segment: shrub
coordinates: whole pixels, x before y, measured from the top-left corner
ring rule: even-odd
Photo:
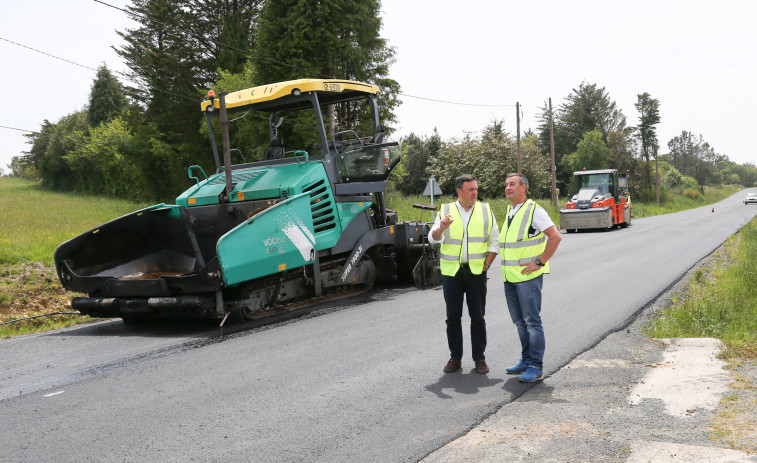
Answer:
[[[696,199],[700,196],[700,192],[697,190],[689,188],[688,188],[683,191],[684,195],[692,199]]]

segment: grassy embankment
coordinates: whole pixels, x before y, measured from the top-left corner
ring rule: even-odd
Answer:
[[[61,288],[53,266],[53,252],[59,244],[91,228],[144,206],[131,202],[80,195],[55,193],[45,190],[35,183],[12,177],[2,177],[0,181],[0,323],[14,319],[70,310],[69,301],[74,295],[67,293]],[[86,321],[82,317],[56,316],[35,319],[24,322],[0,326],[0,338],[65,326]]]
[[[757,359],[757,258],[757,219],[754,219],[737,234],[729,238],[722,248],[715,252],[708,263],[694,273],[684,294],[673,297],[674,306],[664,312],[646,327],[645,334],[654,337],[712,337],[720,339],[727,347],[725,358],[735,357]]]
[[[753,219],[741,232],[733,236],[714,254],[707,264],[695,272],[683,294],[674,298],[672,307],[664,311],[645,327],[645,335],[662,338],[681,337],[711,337],[719,339],[727,346],[721,357],[728,362],[734,380],[729,386],[731,390],[724,397],[712,422],[710,438],[722,447],[740,450],[753,454],[757,453],[757,373],[757,283],[757,219]]]
[[[148,205],[91,196],[50,192],[36,184],[21,179],[5,177],[0,179],[0,323],[13,319],[70,310],[69,301],[74,295],[62,290],[52,265],[54,249],[62,242],[107,221]],[[79,317],[61,316],[34,319],[21,323],[0,326],[0,338],[13,335],[39,331],[81,322]],[[428,198],[423,196],[407,197],[394,194],[387,197],[387,207],[398,211],[401,219],[416,220],[421,217],[420,210],[412,208],[413,203],[428,203]],[[732,194],[736,188],[722,189],[707,189],[705,194],[696,200],[676,201],[671,209],[663,212],[672,212],[712,203]],[[495,217],[504,217],[507,206],[505,198],[491,201]],[[559,211],[551,206],[549,200],[538,200],[557,224],[559,220]],[[634,217],[653,215],[645,212],[645,206],[635,202]],[[432,214],[426,210],[422,220],[433,220]],[[451,199],[444,197],[435,199],[435,205]]]

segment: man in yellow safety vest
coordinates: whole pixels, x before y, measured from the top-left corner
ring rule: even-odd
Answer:
[[[562,238],[556,227],[545,210],[527,197],[528,181],[523,174],[508,174],[506,181],[505,194],[511,204],[508,208],[508,215],[502,226],[499,240],[502,272],[506,299],[511,318],[517,328],[522,350],[520,361],[515,365],[506,369],[507,374],[520,374],[519,380],[528,383],[543,380],[543,357],[545,349],[545,338],[540,313],[543,274],[549,273],[549,260],[555,252]]]
[[[458,199],[455,203],[444,203],[429,233],[430,243],[441,243],[440,260],[447,319],[446,318],[448,344],[450,351],[450,359],[442,370],[447,374],[460,369],[463,352],[462,318],[463,300],[465,296],[471,323],[470,329],[471,333],[472,354],[476,371],[482,374],[489,373],[489,368],[485,360],[486,337],[485,308],[487,285],[487,271],[497,254],[499,233],[497,224],[492,211],[488,204],[477,201],[478,186],[476,178],[471,175],[463,175],[454,180]]]

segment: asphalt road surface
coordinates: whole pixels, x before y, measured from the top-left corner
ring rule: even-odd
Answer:
[[[385,289],[325,308],[303,317],[266,326],[239,327],[221,333],[215,323],[130,327],[117,320],[0,341],[0,461],[71,462],[288,462],[384,462],[417,461],[462,434],[529,389],[503,370],[519,358],[520,345],[505,306],[499,264],[489,272],[487,316],[488,337],[487,360],[492,371],[487,375],[475,374],[466,337],[462,372],[444,375],[441,370],[449,355],[446,345],[443,298],[440,288],[419,291],[408,288]],[[552,273],[545,277],[543,311],[547,343],[545,374],[551,374],[609,334],[629,323],[640,310],[755,216],[757,207],[742,204],[743,191],[717,204],[676,214],[634,220],[631,228],[606,232],[567,234],[551,263]]]

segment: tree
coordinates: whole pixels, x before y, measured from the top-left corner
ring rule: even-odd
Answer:
[[[659,100],[651,97],[649,93],[645,93],[637,95],[637,102],[635,106],[640,115],[638,127],[636,129],[636,133],[641,145],[641,149],[645,162],[645,168],[646,176],[645,183],[648,187],[651,185],[650,156],[654,156],[656,162],[659,148],[656,132],[656,125],[660,123],[659,106]],[[659,171],[657,168],[656,192],[657,203],[659,206]]]
[[[562,162],[563,166],[567,171],[572,172],[578,171],[584,169],[590,170],[607,168],[607,159],[610,155],[610,151],[602,138],[602,134],[598,128],[584,134],[584,138],[579,143],[576,151],[563,157]]]
[[[140,170],[158,178],[162,185],[158,192],[162,196],[168,194],[164,189],[177,183],[166,180],[175,177],[175,172],[183,172],[186,178],[186,167],[191,164],[208,165],[208,139],[197,129],[203,126],[199,106],[212,82],[217,80],[219,67],[231,72],[240,71],[254,42],[254,27],[263,0],[133,0],[132,5],[127,8],[139,26],[119,33],[127,44],[115,50],[129,66],[127,78],[137,85],[126,88],[127,94],[139,105],[141,114],[137,114],[133,111],[125,118],[134,135],[134,140],[126,144],[129,148],[127,155],[138,164]],[[149,152],[154,146],[162,153],[173,152],[175,156],[153,155]],[[148,165],[156,156],[161,159],[156,165]]]
[[[737,164],[731,161],[727,161],[728,171],[738,176],[738,181],[736,182],[748,187],[757,186],[757,166],[752,163],[746,163],[742,165]]]
[[[380,11],[380,2],[376,0],[280,0],[275,2],[266,2],[260,17],[257,32],[258,49],[267,51],[254,57],[255,76],[259,84],[302,78],[332,78],[362,81],[378,85],[381,89],[379,100],[380,117],[386,127],[386,133],[392,132],[389,124],[395,120],[393,110],[399,103],[396,96],[399,91],[399,84],[388,76],[388,67],[393,62],[394,51],[380,35],[381,24]],[[332,106],[326,116],[331,134],[338,129],[350,129],[360,133],[373,133],[366,107],[353,103]],[[291,125],[289,137],[298,137],[298,129]]]
[[[507,174],[517,170],[517,156],[516,143],[513,138],[503,133],[498,136],[483,136],[479,139],[467,137],[462,140],[451,140],[444,143],[438,155],[431,160],[428,172],[434,175],[443,192],[450,194],[455,192],[454,179],[461,174],[474,174],[478,179],[479,193],[482,198],[505,197],[504,187]],[[540,152],[538,138],[534,135],[527,135],[522,141],[521,147],[522,155],[522,172],[529,180],[529,191],[543,193],[549,191],[551,182],[550,169],[551,159]]]
[[[122,114],[127,104],[126,98],[123,90],[119,82],[107,68],[104,64],[98,68],[97,74],[92,86],[89,99],[89,106],[87,116],[87,122],[90,127],[96,127],[104,122],[109,122]]]
[[[250,45],[244,31],[241,26],[236,13],[230,13],[226,18],[219,39],[221,43],[228,46],[220,46],[217,62],[217,68],[235,73],[243,71],[245,63],[248,57],[247,51]]]
[[[195,30],[197,26],[185,0],[133,0],[133,4],[127,8],[141,26],[118,33],[127,44],[115,50],[124,60],[128,66],[127,77],[138,86],[126,88],[127,94],[144,108],[144,123],[154,125],[162,138],[198,162],[205,158],[204,153],[208,142],[200,137],[198,130],[201,118],[199,107],[201,93],[215,77],[215,59],[208,56],[209,51],[199,47]]]
[[[490,140],[500,138],[505,136],[504,125],[504,120],[493,119],[489,125],[485,127],[482,133],[482,138]]]
[[[604,87],[598,89],[597,84],[588,84],[584,82],[566,98],[566,102],[558,108],[556,118],[558,127],[567,134],[567,141],[573,144],[574,149],[568,152],[573,152],[586,133],[596,129],[600,130],[604,142],[608,144],[608,135],[614,132],[622,132],[626,127],[626,117],[612,100]]]
[[[715,183],[722,180],[721,169],[727,165],[727,157],[719,154],[705,141],[701,135],[695,136],[691,132],[683,131],[679,136],[675,137],[668,142],[669,154],[673,166],[683,174],[695,177],[701,188],[708,183]]]
[[[101,194],[133,200],[141,199],[140,193],[142,186],[141,178],[133,162],[129,162],[121,152],[121,146],[129,140],[131,136],[123,120],[115,117],[112,121],[103,123],[92,129],[88,137],[66,155],[65,160],[76,180],[75,190],[88,193]]]
[[[401,172],[395,171],[393,182],[397,190],[406,195],[417,195],[422,194],[428,182],[429,176],[428,169],[432,161],[436,156],[441,146],[441,141],[436,128],[431,138],[419,137],[412,133],[402,140],[402,144],[403,158]]]
[[[596,129],[601,133],[602,140],[608,149],[605,153],[607,167],[616,168],[620,170],[630,169],[634,144],[631,130],[626,123],[626,117],[611,98],[605,88],[582,82],[578,88],[574,88],[563,104],[559,105],[554,115],[555,161],[558,166],[566,166],[562,161],[563,156],[576,152],[579,144],[584,138],[585,134]],[[540,145],[545,153],[549,153],[550,142],[549,123],[549,107],[545,104],[539,117],[539,133]],[[557,177],[561,190],[571,183],[572,170],[559,169]]]
[[[11,162],[8,166],[10,173],[9,175],[35,181],[40,179],[39,178],[36,171],[32,165],[29,162],[26,156],[15,156],[11,158]]]
[[[87,134],[89,128],[86,122],[87,112],[83,110],[66,115],[54,124],[44,119],[40,132],[24,135],[29,139],[32,146],[24,158],[28,165],[32,167],[43,184],[55,190],[71,190],[75,188],[76,181],[68,164],[65,159],[67,155],[85,143]]]
[[[238,73],[243,71],[245,64],[250,57],[255,44],[255,30],[259,14],[263,4],[264,0],[186,0],[189,17],[195,25],[193,37],[197,44],[198,49],[205,50],[204,58],[205,66],[209,71],[218,69],[232,73]]]

